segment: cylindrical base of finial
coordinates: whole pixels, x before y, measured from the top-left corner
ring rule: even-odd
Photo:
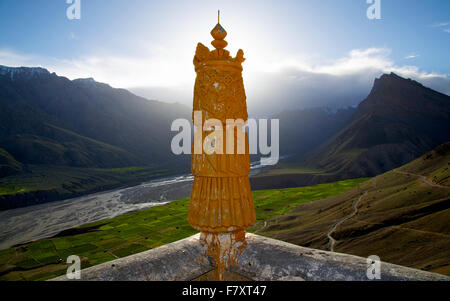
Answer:
[[[216,233],[231,232],[241,229],[246,229],[254,223],[256,218],[253,200],[248,176],[234,177],[205,177],[195,176],[192,191],[188,216],[188,222],[196,229],[203,232],[212,232]]]

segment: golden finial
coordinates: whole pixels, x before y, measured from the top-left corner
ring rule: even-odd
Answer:
[[[224,40],[227,35],[227,33],[225,29],[220,25],[220,10],[218,10],[218,22],[211,32],[212,36],[215,40],[210,43],[217,49],[222,49],[224,48],[229,44]]]

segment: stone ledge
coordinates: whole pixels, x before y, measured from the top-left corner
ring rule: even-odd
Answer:
[[[232,271],[257,281],[319,281],[323,280],[334,281],[367,281],[366,270],[366,258],[351,255],[306,248],[277,240],[247,233],[248,246],[242,254],[236,268],[232,268]],[[215,269],[212,262],[206,255],[205,249],[201,246],[198,234],[188,238],[147,251],[88,268],[81,271],[82,281],[149,281],[192,280]],[[382,262],[381,267],[381,280],[388,281],[449,281],[450,277]],[[53,281],[62,281],[67,280],[66,275],[53,279]]]

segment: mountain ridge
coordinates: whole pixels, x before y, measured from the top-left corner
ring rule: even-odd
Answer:
[[[12,67],[0,66],[0,106],[3,112],[0,123],[0,147],[4,148],[11,156],[20,158],[20,162],[26,164],[54,164],[54,160],[39,153],[41,148],[57,156],[56,150],[66,148],[63,152],[65,156],[73,156],[75,152],[82,154],[87,160],[78,160],[78,164],[73,164],[73,160],[56,160],[58,165],[96,167],[120,167],[175,161],[180,162],[175,156],[171,156],[169,139],[171,122],[177,118],[190,116],[190,109],[178,104],[168,104],[139,97],[124,89],[113,88],[107,84],[98,82],[91,78],[70,80],[40,67]],[[75,143],[77,151],[71,152],[72,145],[65,145],[69,142]],[[103,158],[102,163],[97,164],[99,158]],[[112,160],[106,159],[112,155]],[[36,156],[31,155],[37,152]]]
[[[306,160],[308,164],[331,172],[343,174],[350,177],[361,176],[373,176],[394,168],[406,163],[439,145],[450,140],[450,97],[446,95],[425,87],[416,81],[405,79],[391,72],[389,75],[385,74],[375,80],[374,85],[368,97],[360,103],[349,124],[327,141]]]

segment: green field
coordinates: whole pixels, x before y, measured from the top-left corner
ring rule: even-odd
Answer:
[[[305,165],[304,162],[299,163],[297,162],[292,162],[288,160],[281,160],[275,167],[268,169],[262,173],[255,176],[260,177],[276,175],[302,174],[327,174],[326,171],[315,168],[310,167]]]
[[[45,280],[64,274],[67,268],[65,260],[69,255],[79,255],[82,260],[82,268],[84,268],[154,248],[187,237],[196,233],[187,222],[188,199],[183,199],[169,204],[131,213],[114,218],[93,223],[65,231],[58,237],[38,241],[0,251],[0,280]],[[253,192],[258,224],[265,220],[282,214],[303,203],[342,193],[363,182],[368,179],[355,179],[307,187],[276,190],[265,190]],[[250,232],[254,231],[251,227]]]

